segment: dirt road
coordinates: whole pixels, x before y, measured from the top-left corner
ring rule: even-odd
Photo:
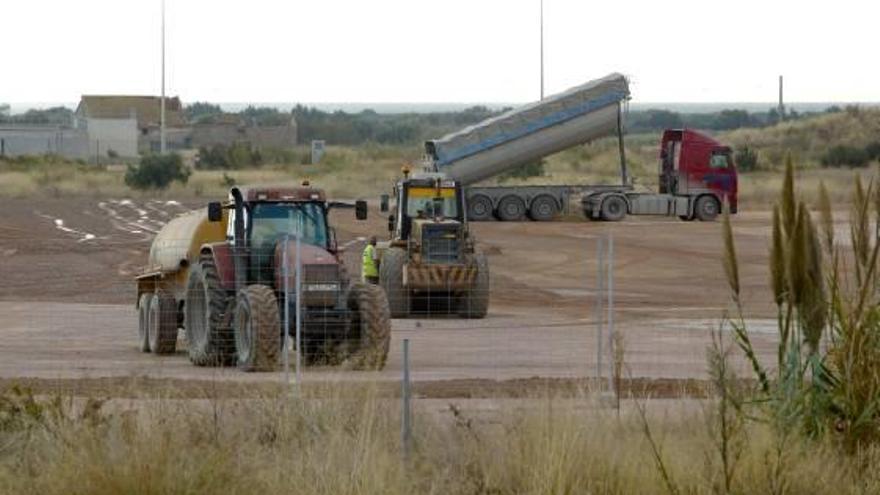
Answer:
[[[400,371],[400,339],[411,339],[414,380],[594,376],[597,364],[596,301],[596,237],[610,232],[614,238],[614,322],[624,334],[627,364],[634,376],[671,377],[703,377],[709,333],[727,307],[728,297],[721,262],[720,224],[639,218],[615,224],[583,222],[527,223],[484,223],[472,225],[483,249],[490,254],[492,289],[490,316],[484,320],[394,320],[392,351],[382,378],[396,379]],[[241,381],[277,379],[275,374],[246,374],[233,370],[191,367],[184,354],[161,358],[137,352],[135,342],[136,325],[132,277],[146,260],[150,239],[167,219],[198,204],[192,201],[121,199],[6,200],[0,228],[0,377],[89,377],[141,375],[193,379],[218,378]],[[767,280],[768,213],[758,212],[735,216],[735,229],[745,303],[763,355],[772,355],[773,324]],[[333,213],[341,245],[352,241],[346,258],[355,261],[363,245],[356,238],[384,231],[386,223],[376,210],[368,222],[356,222],[350,210]],[[352,373],[326,368],[307,369],[309,379],[374,378],[375,374]]]

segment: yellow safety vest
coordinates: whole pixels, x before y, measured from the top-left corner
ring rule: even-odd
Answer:
[[[378,277],[378,270],[375,263],[374,257],[374,253],[375,247],[371,244],[367,244],[363,252],[362,273],[363,277]]]

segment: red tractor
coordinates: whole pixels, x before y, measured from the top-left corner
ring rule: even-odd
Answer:
[[[141,349],[163,354],[174,350],[178,326],[182,325],[187,335],[189,357],[196,365],[236,365],[245,370],[271,370],[277,368],[285,331],[293,334],[296,318],[295,296],[289,296],[290,328],[283,327],[284,285],[295,291],[295,238],[300,237],[302,351],[308,363],[347,363],[358,369],[381,369],[385,362],[390,342],[390,319],[387,298],[381,287],[350,281],[340,255],[333,228],[328,225],[328,211],[333,208],[355,208],[358,220],[367,219],[367,203],[358,200],[354,205],[327,201],[324,192],[305,183],[300,187],[232,187],[227,203],[211,202],[206,210],[195,211],[172,220],[156,236],[150,254],[150,267],[138,279]],[[285,263],[289,277],[285,282]]]

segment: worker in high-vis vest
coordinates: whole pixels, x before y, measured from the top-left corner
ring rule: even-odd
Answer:
[[[377,240],[375,236],[371,236],[364,250],[362,257],[362,280],[368,283],[375,284],[379,284],[379,276],[378,267],[379,263],[376,248]]]

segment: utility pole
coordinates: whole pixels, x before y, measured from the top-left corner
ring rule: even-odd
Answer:
[[[785,120],[785,109],[783,97],[783,76],[780,74],[778,82],[778,93],[779,91],[778,100],[778,107],[777,112],[778,110],[779,117],[778,117],[780,121]]]
[[[165,127],[166,123],[165,106],[165,0],[161,0],[161,86],[160,109],[160,154],[166,154],[166,131]]]
[[[544,32],[543,9],[543,5],[544,1],[540,0],[540,99],[543,100],[545,92],[544,91]]]

